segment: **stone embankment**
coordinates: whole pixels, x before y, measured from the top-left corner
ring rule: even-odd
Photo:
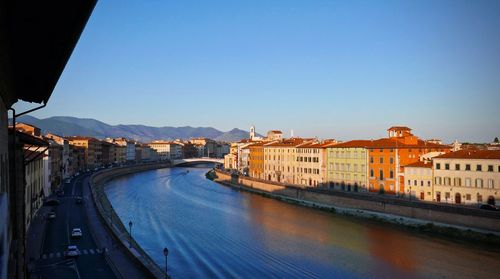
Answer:
[[[113,208],[104,191],[105,185],[111,180],[118,177],[138,172],[162,168],[170,167],[170,165],[165,163],[152,163],[148,164],[134,165],[103,170],[93,174],[90,180],[91,185],[92,195],[101,218],[106,224],[109,231],[119,240],[119,244],[123,246],[131,257],[139,262],[150,273],[153,278],[165,278],[166,274],[149,256],[140,246],[135,240],[131,239],[127,227],[123,224]]]
[[[468,237],[468,233],[475,237],[480,234],[487,238],[494,238],[494,242],[498,242],[500,234],[500,212],[488,211],[469,207],[408,200],[394,197],[390,197],[376,194],[335,191],[324,189],[305,188],[246,177],[217,170],[206,176],[217,182],[243,190],[259,193],[274,198],[313,207],[317,207],[345,214],[381,219],[385,221],[416,227],[423,230],[450,233]],[[482,239],[488,241],[491,239]]]

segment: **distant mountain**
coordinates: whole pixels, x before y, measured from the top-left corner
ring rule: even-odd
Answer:
[[[179,139],[187,139],[195,137],[204,137],[220,141],[233,142],[249,137],[249,132],[235,128],[227,132],[223,132],[211,127],[168,127],[153,127],[142,125],[110,125],[94,119],[60,116],[41,119],[31,116],[26,115],[16,119],[17,122],[21,122],[39,127],[43,133],[49,132],[63,136],[74,136],[79,135],[99,138],[114,137],[123,137],[145,142],[162,139],[166,140]]]

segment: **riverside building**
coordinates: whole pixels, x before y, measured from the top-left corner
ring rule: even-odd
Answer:
[[[434,197],[435,201],[440,202],[460,204],[476,204],[487,203],[494,204],[500,197],[500,150],[460,150],[458,151],[438,156],[433,159],[434,177]]]
[[[367,191],[368,163],[368,147],[371,141],[367,140],[354,140],[343,143],[333,144],[326,146],[327,160],[326,165],[327,171],[326,175],[329,188],[346,191]]]

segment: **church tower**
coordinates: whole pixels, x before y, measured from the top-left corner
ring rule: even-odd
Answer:
[[[254,140],[256,136],[255,131],[255,126],[251,126],[250,131],[250,139],[253,140]]]

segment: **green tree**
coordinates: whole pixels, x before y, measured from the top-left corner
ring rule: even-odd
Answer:
[[[495,137],[494,142],[495,143],[499,143],[499,141],[498,137]]]

